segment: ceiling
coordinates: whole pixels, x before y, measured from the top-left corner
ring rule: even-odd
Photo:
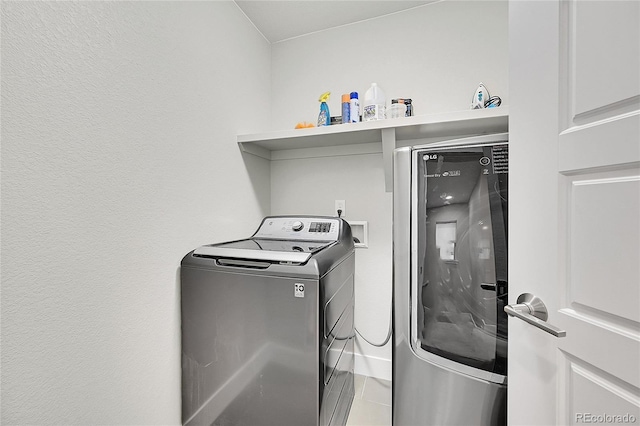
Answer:
[[[269,42],[274,43],[307,34],[352,23],[382,16],[431,3],[437,0],[420,0],[416,1],[402,0],[297,0],[254,0],[250,1],[236,0],[235,2]]]

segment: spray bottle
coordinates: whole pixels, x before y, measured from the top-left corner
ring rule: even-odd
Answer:
[[[321,102],[317,125],[320,126],[326,126],[330,125],[330,115],[329,108],[326,102],[328,101],[331,92],[325,92],[319,97],[319,102]]]

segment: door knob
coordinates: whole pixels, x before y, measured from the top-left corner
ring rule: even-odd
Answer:
[[[530,324],[535,326],[557,337],[566,337],[566,331],[560,329],[546,322],[548,315],[546,307],[540,298],[529,293],[522,293],[517,300],[517,304],[508,305],[504,307],[504,311],[509,315],[523,320]]]

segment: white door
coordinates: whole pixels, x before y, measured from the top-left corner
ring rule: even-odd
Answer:
[[[548,323],[566,331],[566,337],[556,337],[515,317],[509,317],[508,421],[510,425],[595,424],[640,424],[640,105],[640,1],[514,1],[509,2],[510,36],[510,146],[509,303],[514,304],[521,293],[532,293],[542,300],[549,311]]]

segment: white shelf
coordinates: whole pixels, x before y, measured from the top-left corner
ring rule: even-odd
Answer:
[[[242,151],[271,160],[273,151],[298,150],[308,148],[324,148],[375,143],[382,143],[382,149],[385,166],[385,178],[388,192],[392,187],[392,151],[398,146],[407,145],[406,141],[430,138],[455,138],[474,135],[508,132],[508,107],[504,107],[476,110],[469,110],[367,122],[268,132],[253,134],[237,135],[237,141]]]

